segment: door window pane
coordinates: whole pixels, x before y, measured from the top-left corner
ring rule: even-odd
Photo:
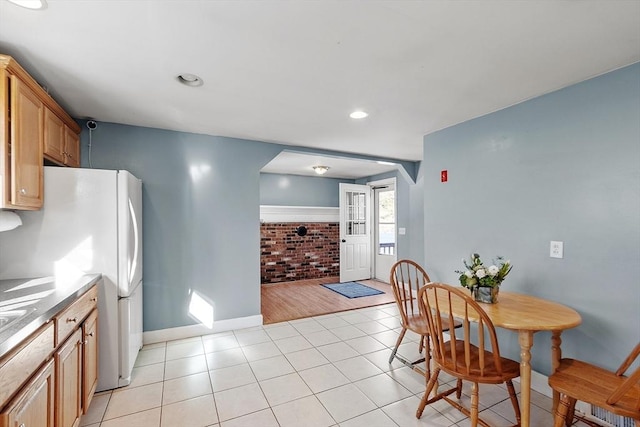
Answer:
[[[395,208],[395,191],[382,191],[378,193],[378,253],[381,255],[395,255],[396,233]]]
[[[347,214],[346,227],[346,235],[356,236],[366,234],[366,202],[365,193],[350,191],[346,193]]]

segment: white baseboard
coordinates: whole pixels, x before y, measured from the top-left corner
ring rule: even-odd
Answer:
[[[201,324],[179,327],[143,332],[143,344],[149,344],[180,339],[188,338],[196,336],[205,335],[221,332],[258,326],[263,325],[263,319],[262,315],[255,315],[246,317],[214,321],[213,328],[209,328]]]

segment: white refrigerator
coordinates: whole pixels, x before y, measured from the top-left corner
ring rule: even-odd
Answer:
[[[101,273],[105,283],[99,291],[98,307],[99,311],[99,363],[98,391],[120,387],[130,384],[133,366],[142,342],[142,182],[127,171],[50,167],[45,167],[44,186],[44,205],[41,211],[19,212],[23,225],[0,235],[0,279],[54,276],[58,279],[88,273]]]

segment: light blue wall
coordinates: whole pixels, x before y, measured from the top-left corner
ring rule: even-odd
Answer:
[[[278,174],[272,174],[262,173],[260,176],[260,205],[293,206],[339,207],[339,183],[353,183],[355,180]]]
[[[189,290],[195,290],[215,303],[215,320],[260,314],[259,269],[259,170],[282,150],[278,145],[98,122],[98,128],[92,134],[92,163],[94,168],[126,169],[143,180],[144,327],[145,331],[181,326],[196,323],[188,314]],[[87,135],[83,133],[83,167],[88,165]]]
[[[416,235],[415,232],[422,232],[421,224],[414,220],[422,215],[422,205],[415,206],[414,191],[416,184],[409,179],[406,175],[399,171],[394,171],[386,173],[380,174],[356,180],[356,183],[364,185],[368,183],[392,178],[396,178],[396,209],[397,213],[396,224],[397,229],[401,228],[405,228],[407,234],[403,235],[397,234],[396,248],[397,252],[397,259],[412,259],[418,261],[422,260],[422,253],[414,250],[413,244],[416,240],[422,243],[422,234]]]
[[[563,333],[563,353],[614,369],[640,339],[640,153],[640,63],[424,137],[424,219],[425,263],[429,268],[433,279],[458,284],[454,270],[462,268],[461,259],[476,251],[489,261],[494,255],[505,255],[515,266],[501,288],[521,292],[561,302],[577,310],[583,318],[583,325]],[[535,337],[532,362],[534,369],[546,374],[550,372],[550,333],[537,333]],[[506,355],[517,359],[519,351],[516,333],[501,333],[501,346]],[[550,240],[564,241],[564,259],[549,258]],[[449,183],[440,183],[439,173],[444,169],[449,170]]]
[[[98,127],[91,135],[91,151],[88,146],[89,134],[82,122],[82,166],[88,167],[90,150],[92,167],[96,168],[129,170],[143,180],[144,330],[148,331],[194,324],[195,320],[187,313],[191,291],[196,291],[215,304],[215,320],[229,319],[260,314],[259,239],[259,204],[307,206],[338,206],[338,185],[342,180],[323,178],[260,175],[260,169],[281,151],[292,147],[266,143],[99,122]],[[273,180],[279,181],[282,177],[289,177],[290,190],[275,188]],[[335,156],[339,153],[295,147],[296,151]],[[404,175],[415,173],[413,162],[400,162],[407,171]]]
[[[424,180],[423,173],[424,169],[421,163],[417,168],[417,174],[415,184],[409,186],[409,229],[406,231],[409,235],[409,258],[415,260],[424,264],[424,249],[426,243],[424,239]]]

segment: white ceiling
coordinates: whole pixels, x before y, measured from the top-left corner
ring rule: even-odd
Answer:
[[[335,178],[356,179],[384,173],[397,169],[398,165],[381,164],[371,160],[347,158],[336,156],[324,156],[292,152],[284,150],[270,162],[262,168],[261,172],[268,173],[289,174],[311,176],[320,176],[314,172],[313,166],[322,165],[330,168],[322,177],[327,178]]]
[[[102,121],[242,138],[406,160],[422,160],[422,136],[635,62],[640,61],[640,0],[505,1],[355,1],[327,0],[318,1],[96,0],[50,0],[44,11],[31,11],[0,0],[0,52],[12,55],[76,118],[90,117]],[[194,73],[205,79],[202,87],[187,87],[176,82],[177,74]],[[347,116],[353,109],[363,109],[371,114],[367,119],[356,121]]]

